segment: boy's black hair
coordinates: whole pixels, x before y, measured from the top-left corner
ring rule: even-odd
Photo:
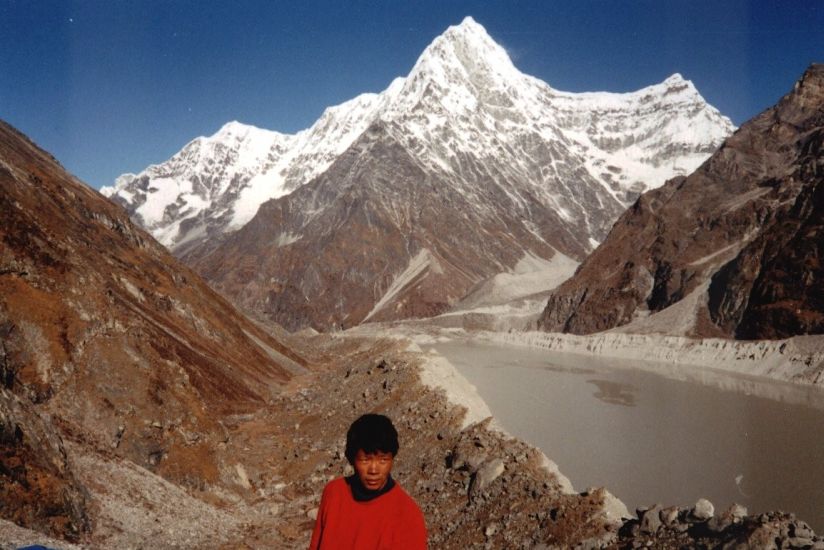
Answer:
[[[358,450],[368,454],[379,452],[391,453],[393,456],[397,455],[399,447],[397,431],[388,417],[378,414],[366,414],[353,421],[347,433],[345,455],[350,464],[354,464],[354,460]]]

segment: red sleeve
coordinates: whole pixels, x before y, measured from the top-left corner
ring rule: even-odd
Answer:
[[[427,533],[423,515],[416,503],[410,498],[409,504],[406,514],[404,531],[406,531],[404,539],[405,539],[404,550],[427,550]]]
[[[331,481],[325,487],[322,496],[318,511],[312,536],[309,547],[309,550],[318,550],[319,548],[323,533],[325,522],[326,510],[329,505]]]

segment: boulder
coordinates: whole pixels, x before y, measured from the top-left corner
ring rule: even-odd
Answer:
[[[692,510],[692,517],[700,521],[704,521],[708,520],[714,516],[714,507],[712,503],[706,499],[700,498],[696,503]]]
[[[673,506],[660,510],[660,518],[663,523],[666,527],[673,527],[677,524],[679,516],[679,509]]]
[[[662,509],[661,504],[656,504],[651,508],[643,512],[639,513],[640,529],[642,533],[653,534],[657,532],[662,527],[662,522],[660,517]]]
[[[479,468],[474,477],[470,487],[470,496],[474,496],[481,492],[503,473],[505,469],[503,460],[496,458],[489,461]]]

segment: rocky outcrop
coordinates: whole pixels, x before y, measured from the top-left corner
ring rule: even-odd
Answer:
[[[799,334],[817,334],[824,331],[824,308],[816,281],[821,275],[820,257],[824,165],[824,65],[812,65],[797,84],[778,104],[742,126],[712,157],[690,176],[669,181],[664,187],[645,193],[616,223],[606,240],[583,263],[575,275],[552,293],[540,321],[541,329],[585,334],[623,326],[626,331],[638,330],[697,336],[720,336],[746,339],[781,338]]]

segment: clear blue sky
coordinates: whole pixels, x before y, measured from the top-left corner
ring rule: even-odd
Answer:
[[[69,170],[94,187],[112,183],[117,175],[164,161],[197,135],[210,135],[230,119],[291,134],[312,124],[325,108],[363,93],[381,91],[397,76],[406,75],[423,49],[449,26],[471,14],[508,51],[519,70],[540,78],[556,89],[571,91],[630,91],[660,81],[677,71],[693,82],[708,101],[739,124],[776,102],[812,62],[824,62],[824,2],[816,0],[755,2],[712,0],[567,0],[460,1],[456,0],[317,1],[99,0],[0,0],[0,115],[58,158]]]

